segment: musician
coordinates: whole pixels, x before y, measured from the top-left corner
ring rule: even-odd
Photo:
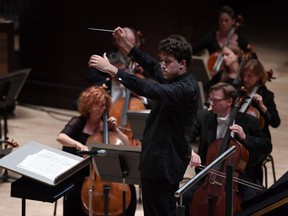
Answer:
[[[224,5],[219,9],[218,14],[218,28],[217,30],[213,30],[207,33],[202,39],[197,42],[193,44],[192,48],[195,55],[198,55],[206,49],[210,55],[215,52],[220,51],[227,41],[227,38],[232,28],[235,27],[236,23],[236,16],[234,11],[230,6],[226,5]],[[229,42],[237,44],[242,50],[243,52],[247,52],[250,44],[247,39],[242,36],[236,28],[235,32],[232,36]]]
[[[89,86],[94,85],[102,86],[104,84],[107,86],[112,98],[112,103],[114,103],[117,99],[121,98],[125,98],[125,87],[108,74],[102,72],[90,66],[86,74],[86,81],[88,82]],[[144,70],[137,63],[131,62],[130,58],[124,55],[117,49],[117,50],[107,53],[107,56],[111,64],[112,64],[119,69],[125,71],[129,73],[135,73],[140,74],[144,76]],[[141,43],[141,40],[138,35],[136,31],[132,28],[128,27],[124,27],[124,29],[127,34],[127,38],[131,44],[136,45],[134,46],[140,47]],[[151,109],[152,105],[152,101],[142,96],[137,95],[132,93],[132,96],[136,97],[140,99],[147,109]]]
[[[230,115],[234,105],[236,92],[235,88],[227,83],[219,82],[211,87],[209,97],[211,105],[211,110],[203,110],[198,112],[192,128],[191,137],[192,141],[199,137],[198,151],[192,149],[191,152],[190,167],[196,167],[195,171],[197,173],[201,170],[197,168],[200,164],[205,165],[207,160],[206,156],[207,150],[211,145],[215,143],[215,140],[223,138],[227,129]],[[239,178],[249,182],[261,185],[261,182],[255,174],[256,169],[260,169],[262,168],[256,165],[262,164],[262,156],[270,153],[272,149],[272,145],[268,138],[259,127],[258,119],[245,113],[238,112],[234,123],[229,127],[231,131],[231,139],[234,139],[241,143],[249,152],[249,160],[245,169],[245,172],[240,174]],[[245,185],[238,184],[239,191],[242,197],[243,202],[257,195],[258,191]],[[193,194],[195,188],[190,189],[184,196],[184,200],[188,214]]]
[[[95,68],[92,68],[90,66],[86,74],[86,82],[87,80],[89,86],[94,85],[102,86],[105,83],[108,87],[109,91],[111,91],[111,86],[107,81],[111,80],[111,77],[107,74],[100,71]],[[125,27],[123,28],[127,34],[127,38],[131,44],[136,45],[134,46],[140,47],[141,43],[141,40],[134,29],[130,27]],[[123,60],[127,68],[128,68],[130,64],[131,60],[130,58],[122,54],[118,49],[119,48],[115,48],[115,50],[111,50],[113,51],[107,53],[107,56],[111,56],[109,55],[113,53],[118,53],[122,58],[123,59],[116,58],[118,59],[114,59],[114,62],[117,61],[117,63],[121,63],[121,67],[122,67]],[[142,70],[139,66],[139,69],[137,66],[137,69]],[[119,68],[122,69],[124,69],[123,68]]]
[[[243,53],[240,47],[236,44],[232,43],[229,43],[223,47],[221,51],[223,56],[223,59],[224,67],[216,74],[212,78],[204,87],[204,91],[206,99],[209,95],[210,87],[219,82],[225,82],[229,84],[235,86],[233,87],[238,88],[237,84],[234,85],[234,80],[238,78],[238,72],[241,60],[242,55]]]
[[[274,93],[266,87],[266,82],[271,80],[269,76],[273,75],[265,71],[263,64],[259,60],[253,59],[249,59],[244,65],[242,70],[240,71],[239,75],[242,85],[248,90],[249,94],[252,98],[251,105],[256,108],[259,112],[264,121],[263,131],[271,141],[271,135],[269,127],[277,128],[281,124],[281,120],[277,108],[274,98]],[[261,169],[259,174],[259,178],[263,179],[263,174]],[[252,93],[254,89],[257,92]]]
[[[102,117],[105,110],[109,110],[111,106],[111,98],[105,86],[93,86],[84,90],[80,95],[78,101],[78,109],[80,116],[72,117],[70,121],[65,126],[61,132],[57,136],[56,140],[63,145],[62,150],[73,154],[77,154],[77,151],[90,151],[86,145],[87,139],[96,132],[103,132],[103,122]],[[89,176],[89,169],[87,167],[75,176],[77,183],[76,189],[65,196],[65,202],[64,211],[65,215],[85,215],[82,209],[81,192],[81,188],[85,177]],[[129,145],[129,140],[127,136],[118,129],[116,119],[113,117],[109,117],[108,122],[109,128],[116,133],[122,145]],[[136,208],[136,193],[134,187],[134,193],[131,191],[134,202],[127,210],[127,215],[134,215]]]
[[[219,9],[218,16],[218,24],[219,26],[217,30],[213,30],[209,32],[201,39],[193,45],[193,52],[197,55],[203,55],[204,51],[207,50],[209,55],[207,62],[207,68],[211,78],[220,71],[223,64],[223,59],[221,53],[223,46],[229,43],[233,43],[239,46],[243,53],[250,52],[252,57],[257,59],[256,53],[251,51],[252,46],[246,38],[241,35],[237,27],[239,26],[240,22],[236,20],[235,12],[230,6],[224,5]]]
[[[118,27],[114,31],[113,35],[119,48],[134,60],[147,71],[156,82],[140,78],[122,71],[110,64],[105,55],[102,57],[98,55],[91,55],[89,62],[89,66],[94,67],[114,77],[131,90],[150,99],[152,99],[155,103],[147,120],[143,135],[141,156],[140,163],[140,171],[143,203],[144,215],[155,216],[157,215],[176,216],[176,199],[173,195],[179,187],[179,183],[183,178],[185,172],[188,165],[190,152],[188,143],[185,138],[185,128],[191,128],[198,106],[199,88],[195,78],[187,69],[191,62],[192,51],[191,46],[184,37],[177,35],[171,35],[161,41],[159,46],[160,56],[160,62],[154,59],[147,54],[142,52],[127,40],[125,32],[122,28]]]

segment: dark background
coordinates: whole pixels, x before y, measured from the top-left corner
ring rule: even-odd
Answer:
[[[217,28],[217,12],[220,6],[227,4],[233,7],[237,14],[243,15],[244,19],[243,31],[249,35],[249,31],[257,31],[257,26],[267,26],[267,30],[263,36],[269,39],[273,36],[271,30],[275,26],[274,19],[285,13],[282,2],[277,0],[256,2],[245,0],[218,1],[208,0],[196,1],[192,0],[174,1],[170,0],[148,1],[106,1],[86,0],[82,1],[54,0],[0,0],[1,5],[0,10],[1,14],[14,20],[16,24],[15,33],[20,37],[20,48],[15,55],[15,70],[25,68],[33,68],[28,77],[18,98],[19,103],[27,103],[67,109],[73,109],[73,103],[83,88],[88,87],[84,77],[88,67],[88,61],[91,54],[101,54],[112,49],[112,33],[91,31],[86,28],[90,27],[112,29],[118,26],[130,26],[142,32],[145,42],[141,49],[157,58],[158,46],[159,41],[170,34],[181,34],[193,44],[207,32],[213,28]],[[267,18],[264,23],[258,18],[263,16]],[[288,31],[283,25],[283,31]],[[277,28],[282,28],[280,23]],[[283,21],[287,23],[288,19]]]

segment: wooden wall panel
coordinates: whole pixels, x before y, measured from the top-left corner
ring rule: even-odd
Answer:
[[[97,0],[77,1],[40,0],[42,1],[25,0],[22,4],[20,15],[20,25],[19,29],[20,37],[20,64],[22,68],[32,67],[32,70],[26,82],[18,99],[21,102],[70,109],[71,105],[78,96],[81,90],[87,86],[85,79],[85,73],[88,68],[88,60],[91,54],[101,54],[112,49],[112,34],[104,32],[94,32],[87,29],[89,27],[112,29],[118,26],[131,26],[142,31],[146,41],[142,49],[157,58],[159,41],[168,35],[177,33],[182,35],[192,42],[209,30],[215,22],[215,16],[217,9],[217,1],[196,1],[182,0],[184,1],[161,0],[156,3],[144,1],[143,5],[137,6],[141,3],[129,0],[124,2],[118,1],[114,2],[104,1],[100,4]],[[204,9],[205,13],[201,13]]]

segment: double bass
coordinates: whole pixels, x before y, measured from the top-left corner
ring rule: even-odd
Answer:
[[[92,167],[90,173],[92,173],[90,177],[86,177],[84,181],[82,186],[81,193],[82,206],[85,213],[90,216],[92,212],[92,216],[118,216],[122,215],[125,210],[129,206],[131,199],[131,192],[129,186],[127,183],[124,187],[122,183],[106,182],[102,181],[100,176],[98,176]],[[108,113],[109,112],[105,111],[103,117],[103,125],[104,123],[103,133],[98,132],[90,136],[87,140],[87,142],[92,142],[108,144],[113,144],[118,145],[123,143],[117,136],[115,132],[109,132],[107,120],[108,120]],[[91,188],[91,182],[92,184],[92,194],[89,194]],[[92,210],[88,207],[92,204]],[[92,197],[92,203],[90,201],[91,195]],[[123,191],[126,193],[124,197]],[[122,205],[125,201],[125,206]]]
[[[234,167],[233,177],[238,177],[240,173],[244,173],[247,164],[249,159],[249,153],[247,149],[240,143],[231,137],[230,136],[231,131],[229,128],[233,123],[240,108],[247,95],[247,91],[244,88],[241,95],[237,99],[234,107],[230,115],[229,124],[223,139],[218,139],[211,143],[207,151],[206,158],[206,165],[210,164],[214,160],[232,146],[236,147],[235,153],[231,157],[229,162],[227,159],[220,163],[218,167],[215,168],[216,172],[226,174],[226,166],[229,164]],[[202,183],[195,191],[192,198],[190,209],[190,215],[195,216],[221,216],[225,215],[226,199],[226,186],[225,179],[211,172],[205,178]],[[233,198],[232,202],[233,210],[233,215],[234,215],[241,210],[241,196],[238,190],[238,184],[235,182],[233,182]]]

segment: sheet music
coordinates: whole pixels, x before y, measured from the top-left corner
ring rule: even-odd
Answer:
[[[42,149],[42,150],[34,154],[30,155],[27,156],[22,162],[17,165],[19,167],[40,175],[41,175],[53,180],[59,175],[66,171],[70,168],[78,163],[78,161],[58,154],[48,150],[44,149]]]

